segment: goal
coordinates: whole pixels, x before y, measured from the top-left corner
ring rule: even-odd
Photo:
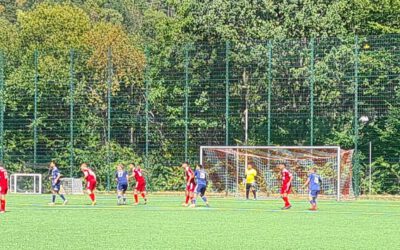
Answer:
[[[292,183],[292,193],[295,195],[307,195],[307,189],[300,188],[306,181],[309,169],[317,166],[318,172],[322,179],[321,188],[321,195],[330,198],[334,198],[338,200],[343,199],[354,198],[352,183],[352,160],[353,150],[343,150],[336,146],[200,146],[200,162],[208,172],[209,176],[209,190],[210,192],[239,197],[243,197],[245,190],[245,167],[250,163],[254,163],[257,174],[256,178],[258,198],[279,197],[280,185],[281,181],[280,172],[276,167],[278,163],[285,163],[288,168],[294,176]]]
[[[83,189],[82,180],[79,178],[62,178],[61,181],[61,186],[65,194],[83,194]]]
[[[43,175],[39,174],[16,173],[10,176],[10,191],[11,193],[32,194],[42,194],[42,176]]]

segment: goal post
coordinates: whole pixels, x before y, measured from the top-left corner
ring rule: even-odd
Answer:
[[[210,183],[209,190],[212,192],[240,197],[242,197],[245,189],[244,185],[246,163],[253,163],[258,174],[256,179],[258,198],[279,197],[280,179],[280,173],[275,166],[280,163],[285,163],[294,176],[292,183],[292,190],[295,195],[307,195],[307,189],[300,189],[307,178],[310,168],[317,167],[318,172],[322,179],[321,188],[322,188],[321,195],[328,198],[334,198],[338,200],[354,197],[352,182],[352,160],[353,150],[343,150],[337,146],[200,146],[200,163],[205,167],[209,174],[210,178]]]
[[[78,178],[61,178],[61,186],[65,194],[83,194],[83,188],[82,179]]]
[[[15,173],[10,176],[10,193],[31,194],[42,194],[42,176],[41,174],[19,173]]]

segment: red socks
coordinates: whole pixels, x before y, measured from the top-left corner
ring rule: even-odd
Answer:
[[[135,203],[138,203],[138,195],[136,194],[134,194]],[[142,195],[143,195],[143,194],[142,193]]]
[[[283,199],[285,203],[285,207],[290,206],[289,200],[288,197],[282,197],[282,199]]]
[[[6,200],[1,200],[0,205],[0,211],[5,211]]]
[[[89,195],[89,196],[93,203],[95,200],[95,194],[93,193]]]
[[[141,193],[141,195],[145,200],[145,194],[143,193]]]
[[[188,195],[187,194],[185,203],[188,204],[190,196]]]

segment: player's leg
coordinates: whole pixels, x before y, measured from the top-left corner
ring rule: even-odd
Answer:
[[[246,200],[250,199],[249,198],[250,188],[251,187],[250,183],[246,183]]]
[[[139,204],[138,195],[138,184],[139,184],[137,181],[134,191],[134,198],[135,202],[134,205],[138,205]]]
[[[190,199],[189,184],[186,188],[185,193],[185,203],[183,203],[184,206],[188,206],[189,200]]]
[[[144,200],[144,204],[146,205],[147,204],[146,191],[142,191],[141,194],[141,195]]]
[[[256,187],[255,183],[251,183],[253,184],[251,186],[254,199],[255,201],[257,199],[256,194]]]
[[[200,185],[196,185],[194,192],[193,197],[191,201],[192,201],[192,203],[190,207],[194,208],[196,205],[197,198],[200,192],[201,187]]]
[[[141,183],[140,182],[138,187],[141,195],[144,200],[144,204],[147,204],[146,191],[146,183],[144,182]]]
[[[282,198],[284,202],[284,207],[281,209],[287,209],[291,208],[291,205],[288,198],[288,194],[290,193],[290,187],[286,187],[284,185],[281,189],[281,192]]]
[[[319,191],[312,191],[312,208],[310,209],[315,210],[317,210],[317,200],[316,202],[318,195]]]
[[[117,205],[120,205],[121,203],[122,192],[121,191],[118,186],[117,193]]]
[[[95,191],[96,183],[97,182],[88,182],[87,189],[89,196],[92,202],[92,205],[96,205],[96,199],[94,191]]]
[[[196,203],[197,197],[200,191],[199,192],[200,186],[198,185],[196,185],[193,194],[192,192],[191,204],[192,202],[191,207],[195,207],[196,205]]]
[[[125,185],[123,185],[122,194],[123,205],[126,205],[126,196],[127,186],[128,188],[127,184]]]
[[[52,188],[51,192],[52,190],[52,198],[50,203],[48,204],[51,205],[55,205],[56,193],[57,195],[56,189],[55,191],[56,188],[53,184]]]
[[[2,190],[0,194],[0,213],[4,213],[5,212],[6,204],[6,200],[5,195],[6,197],[4,190]]]
[[[64,195],[65,194],[60,193],[61,189],[61,184],[57,184],[59,185],[56,185],[56,189],[55,190],[56,192],[60,197],[63,201],[63,205],[66,205],[67,201],[67,200]]]
[[[200,191],[200,195],[203,201],[205,202],[207,207],[209,207],[209,205],[206,195],[205,197],[206,187],[205,185]]]

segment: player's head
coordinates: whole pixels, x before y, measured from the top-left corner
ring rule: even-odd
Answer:
[[[310,169],[311,174],[312,173],[316,173],[317,171],[317,167],[313,167],[311,168]]]
[[[282,170],[286,168],[286,164],[284,163],[279,163],[277,167],[278,167],[279,170]]]
[[[248,163],[247,168],[249,169],[253,169],[255,166],[255,164],[251,162],[252,163]]]
[[[49,166],[52,170],[55,166],[56,168],[56,163],[53,161],[51,161],[49,165]]]
[[[133,162],[128,165],[128,166],[130,170],[134,169],[136,167],[135,162],[134,164]]]
[[[88,168],[88,164],[86,163],[82,163],[80,167],[81,170],[84,170]]]
[[[202,168],[204,167],[200,164],[196,164],[196,170],[204,169]]]
[[[183,168],[188,168],[189,167],[189,163],[187,162],[183,162],[182,165]]]
[[[124,167],[122,164],[118,164],[117,166],[117,170],[120,171],[121,171],[125,168]]]

